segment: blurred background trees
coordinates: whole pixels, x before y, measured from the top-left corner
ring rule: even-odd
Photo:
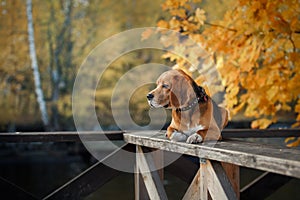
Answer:
[[[299,126],[300,114],[300,73],[299,51],[300,43],[300,24],[299,20],[300,6],[298,0],[265,0],[261,1],[229,0],[155,0],[150,2],[146,0],[126,0],[122,1],[100,0],[80,0],[42,1],[32,0],[36,51],[44,96],[49,114],[51,130],[74,130],[71,101],[72,89],[78,68],[93,48],[102,41],[112,35],[131,28],[153,26],[172,29],[181,32],[183,36],[180,43],[171,40],[166,43],[167,48],[178,48],[198,65],[192,66],[185,60],[173,54],[148,50],[137,51],[124,56],[112,63],[106,73],[105,83],[96,91],[96,109],[102,122],[107,127],[114,125],[110,107],[110,98],[114,84],[125,72],[137,65],[150,62],[165,63],[171,66],[175,64],[189,72],[199,83],[208,87],[212,95],[224,96],[224,104],[230,109],[234,120],[253,120],[251,126],[255,128],[265,128],[278,121],[293,122],[295,127]],[[41,128],[41,117],[34,90],[34,82],[29,55],[26,13],[26,2],[19,0],[2,0],[0,7],[0,44],[1,48],[0,63],[0,108],[3,113],[0,117],[2,131],[15,130],[17,125],[31,125],[30,129]],[[141,124],[148,124],[147,104],[143,96],[136,95],[131,101],[132,117]],[[185,42],[184,37],[188,37],[203,46],[207,52],[204,57],[197,55]]]
[[[93,48],[106,38],[127,29],[146,26],[155,26],[156,21],[162,16],[160,8],[161,0],[155,0],[150,3],[146,0],[138,1],[84,0],[44,1],[33,0],[32,3],[36,53],[41,81],[50,121],[50,130],[74,130],[71,107],[72,89],[78,68]],[[0,107],[1,111],[0,126],[3,131],[16,131],[16,125],[30,130],[35,129],[39,130],[43,129],[41,120],[41,116],[35,92],[34,80],[29,53],[26,8],[26,1],[18,0],[2,0],[0,6],[0,44],[1,48],[0,63]],[[139,63],[150,62],[161,58],[150,52],[142,51],[128,55],[123,59],[114,63],[107,74],[106,88],[99,88],[97,104],[99,115],[107,126],[111,125],[113,121],[109,111],[110,103],[109,96],[113,87],[113,81],[118,79],[122,73]]]

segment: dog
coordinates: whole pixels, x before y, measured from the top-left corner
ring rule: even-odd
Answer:
[[[150,107],[155,108],[161,108],[172,109],[172,119],[166,133],[166,137],[173,141],[184,141],[187,143],[200,143],[204,141],[221,140],[221,130],[228,124],[228,112],[225,108],[217,106],[215,102],[207,94],[204,88],[197,85],[195,81],[187,74],[183,71],[174,69],[165,72],[156,80],[157,87],[146,95]]]

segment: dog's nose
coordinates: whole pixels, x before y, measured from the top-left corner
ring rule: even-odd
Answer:
[[[147,99],[150,100],[152,100],[154,97],[154,95],[150,93],[147,95]]]

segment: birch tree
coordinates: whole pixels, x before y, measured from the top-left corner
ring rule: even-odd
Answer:
[[[49,119],[47,111],[46,104],[44,98],[44,96],[41,84],[41,80],[37,60],[35,48],[34,35],[33,21],[32,12],[32,2],[31,0],[27,0],[26,5],[26,9],[28,25],[28,34],[29,50],[31,62],[31,66],[33,71],[34,82],[35,86],[35,91],[40,110],[43,123],[45,127],[49,126]]]

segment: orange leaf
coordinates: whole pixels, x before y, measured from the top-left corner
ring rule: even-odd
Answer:
[[[290,147],[296,147],[300,145],[300,137],[296,138],[294,137],[290,137],[285,139],[285,143],[287,143],[287,145],[285,146]]]
[[[194,19],[198,20],[196,21],[203,25],[205,20],[206,20],[205,11],[203,9],[197,8],[195,13],[195,17],[197,17]]]
[[[185,9],[175,9],[171,11],[170,10],[171,15],[180,17],[181,18],[186,18],[186,13]]]
[[[153,29],[149,29],[151,28],[148,29],[142,33],[141,40],[143,41],[149,38],[153,33]]]
[[[260,119],[259,119],[252,121],[251,126],[251,128],[255,129],[259,128],[260,129],[264,129],[268,127],[272,122],[272,120],[264,118]]]
[[[157,22],[157,26],[161,28],[169,28],[169,26],[168,22],[167,22],[164,20],[160,20]]]

